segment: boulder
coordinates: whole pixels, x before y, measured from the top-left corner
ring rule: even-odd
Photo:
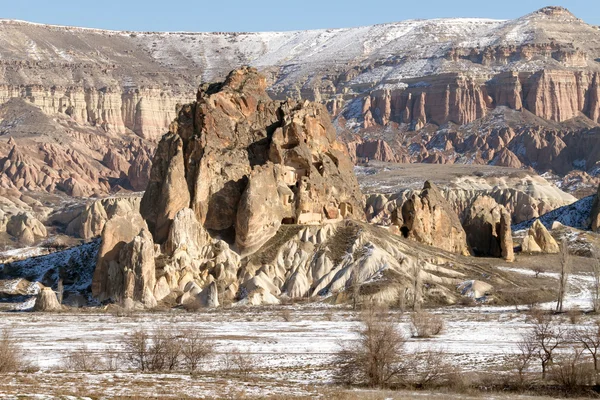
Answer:
[[[34,306],[34,311],[46,312],[57,311],[61,310],[62,307],[58,301],[56,294],[52,289],[48,287],[43,287],[40,291],[37,296]]]
[[[491,197],[485,196],[481,196],[476,199],[468,211],[463,225],[467,236],[467,242],[471,247],[475,255],[481,256],[502,257],[509,262],[514,260],[512,236],[510,220],[510,215],[504,207],[497,204]]]
[[[527,235],[524,239],[522,245],[522,251],[528,253],[543,253],[556,254],[560,252],[560,248],[558,244],[538,218],[529,229]]]

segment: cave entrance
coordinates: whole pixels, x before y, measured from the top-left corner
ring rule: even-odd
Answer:
[[[400,229],[400,231],[402,235],[404,238],[408,238],[409,232],[409,228],[406,226],[402,226]]]

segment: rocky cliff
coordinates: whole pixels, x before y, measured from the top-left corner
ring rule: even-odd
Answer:
[[[582,159],[576,145],[600,122],[599,87],[600,32],[560,7],[547,7],[515,20],[449,19],[410,21],[356,28],[276,33],[179,33],[117,32],[33,24],[17,21],[0,21],[0,104],[19,97],[61,123],[61,131],[83,147],[91,140],[76,137],[75,133],[101,136],[131,163],[138,158],[124,154],[122,137],[138,137],[155,145],[177,113],[175,105],[188,103],[199,82],[222,80],[230,70],[249,63],[265,73],[268,93],[274,98],[308,99],[326,105],[342,138],[348,142],[352,158],[410,162],[490,164],[517,167],[526,166],[563,175],[576,168],[595,175],[596,152]],[[133,179],[117,182],[118,173],[106,174],[99,165],[92,166],[98,176],[107,176],[108,186],[145,187],[145,181],[139,179],[140,164],[132,168]],[[109,189],[92,176],[87,191],[105,192]],[[25,119],[4,126],[5,135],[12,135],[21,144],[15,128]],[[95,154],[92,158],[102,164],[107,150]],[[57,184],[56,188],[70,190],[76,183]],[[11,149],[0,145],[0,155],[6,157]]]

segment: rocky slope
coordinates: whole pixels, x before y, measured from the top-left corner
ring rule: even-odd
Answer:
[[[80,195],[108,192],[120,186],[139,190],[147,184],[143,175],[155,144],[177,114],[176,105],[189,102],[199,82],[224,79],[229,70],[244,64],[254,65],[266,75],[269,95],[274,98],[300,98],[324,103],[335,118],[338,132],[348,144],[353,158],[436,163],[475,163],[517,167],[530,166],[541,172],[552,170],[562,176],[577,168],[595,176],[600,154],[594,146],[600,114],[600,30],[581,21],[561,7],[547,7],[515,20],[449,19],[409,21],[358,28],[266,33],[182,33],[120,32],[42,25],[6,20],[0,22],[0,103],[10,104],[15,98],[24,100],[50,119],[43,123],[69,142],[44,137],[36,127],[21,127],[34,116],[3,115],[0,156],[7,157],[13,148],[5,143],[11,135],[35,160],[35,180],[27,179],[27,184],[44,190],[62,190]],[[23,172],[6,178],[2,185],[21,185]],[[17,135],[20,130],[42,142],[33,146]],[[42,169],[59,169],[52,164],[63,166],[57,176]],[[68,173],[83,176],[69,180]]]

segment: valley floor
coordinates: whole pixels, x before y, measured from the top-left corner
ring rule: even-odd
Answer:
[[[343,389],[333,383],[336,352],[341,344],[355,339],[361,315],[350,307],[307,302],[271,307],[237,307],[197,312],[175,310],[159,312],[127,313],[97,309],[83,309],[60,313],[0,312],[0,328],[8,329],[24,351],[31,372],[0,375],[0,399],[29,397],[48,398],[68,396],[98,398],[258,398],[420,399],[450,399],[469,398],[465,393],[455,394],[414,391],[387,392]],[[475,305],[447,307],[429,310],[443,318],[445,325],[442,334],[428,339],[408,338],[406,346],[407,351],[435,351],[443,353],[448,363],[467,375],[471,372],[503,374],[506,355],[517,352],[517,344],[534,325],[527,307]],[[215,354],[196,374],[180,373],[140,373],[131,369],[123,354],[124,339],[141,328],[150,331],[158,329],[173,332],[197,331],[209,339]],[[593,323],[597,316],[581,313],[590,307],[592,276],[583,265],[577,263],[570,278],[565,303],[568,310],[579,310],[576,319],[571,312],[553,317],[563,326],[575,327]],[[99,359],[111,359],[112,369],[87,372],[74,372],[65,364],[70,354],[82,350]],[[228,359],[235,350],[245,355],[248,369],[242,374],[229,372]],[[548,272],[541,273],[539,281],[547,284],[559,278],[551,261],[544,257]],[[410,337],[409,314],[391,310],[401,329]],[[532,269],[516,266],[496,266],[531,280]],[[473,394],[476,398],[529,398],[524,396],[480,393]],[[542,309],[553,309],[554,302],[539,304]]]

